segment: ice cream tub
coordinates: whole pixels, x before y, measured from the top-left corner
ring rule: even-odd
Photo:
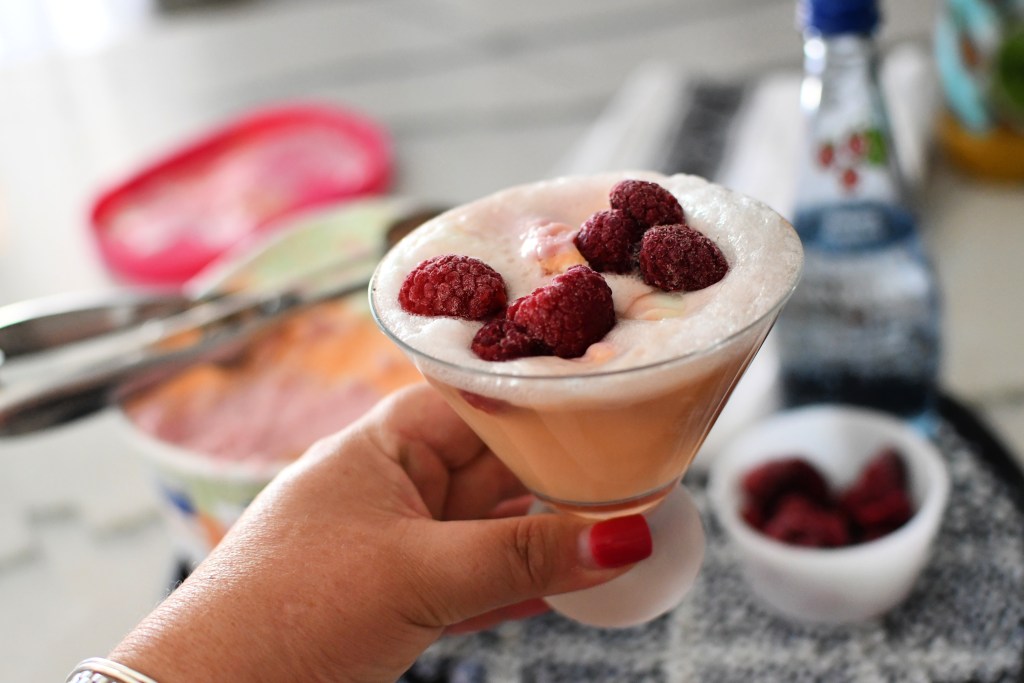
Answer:
[[[420,380],[419,372],[379,332],[369,316],[363,295],[354,295],[342,300],[322,304],[280,323],[228,358],[196,365],[153,387],[138,393],[120,405],[121,423],[129,443],[152,465],[157,490],[183,557],[194,564],[216,545],[256,495],[279,472],[316,441],[353,423],[391,392]]]
[[[290,461],[280,460],[265,462],[226,461],[155,438],[134,424],[126,414],[121,411],[120,430],[129,445],[149,463],[160,505],[160,511],[168,526],[176,554],[184,564],[194,567],[213,549],[256,496]]]
[[[298,311],[248,341],[245,346],[221,358],[194,365],[156,385],[131,394],[118,404],[125,440],[150,464],[158,496],[182,560],[195,565],[218,543],[261,489],[317,440],[350,425],[391,392],[422,379],[417,370],[373,323],[365,290],[359,288],[355,293]],[[293,279],[298,271],[315,273],[325,269],[325,253],[360,255],[373,248],[381,248],[429,211],[408,200],[373,200],[309,212],[284,233],[267,237],[263,244],[235,255],[232,260],[193,280],[185,289],[196,296],[214,296],[219,292],[265,292]],[[354,279],[370,277],[355,271]]]

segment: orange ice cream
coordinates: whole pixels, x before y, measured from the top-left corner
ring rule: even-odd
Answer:
[[[345,301],[323,304],[294,316],[252,342],[241,354],[225,362],[200,364],[131,400],[124,407],[126,414],[138,427],[157,438],[199,453],[232,460],[253,459],[274,461],[294,459],[318,439],[349,425],[389,392],[422,379],[417,370],[375,326],[360,296]]]

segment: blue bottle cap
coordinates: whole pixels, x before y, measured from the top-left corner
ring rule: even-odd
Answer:
[[[876,29],[880,21],[879,0],[798,0],[797,12],[799,24],[804,28],[814,30],[824,35],[833,35],[847,33],[869,34]]]

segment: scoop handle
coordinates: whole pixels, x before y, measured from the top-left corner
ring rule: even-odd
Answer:
[[[165,317],[182,312],[196,303],[191,299],[178,293],[154,293],[129,290],[66,293],[0,306],[0,361],[31,356],[127,329],[152,319]]]
[[[174,315],[154,320],[87,341],[94,346],[86,361],[44,359],[35,362],[46,369],[0,386],[0,437],[22,435],[61,424],[88,415],[174,374],[192,364],[233,354],[240,344],[303,302],[291,292],[255,301],[232,297],[200,304]]]

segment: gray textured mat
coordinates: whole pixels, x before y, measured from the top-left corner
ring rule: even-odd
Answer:
[[[757,600],[744,583],[733,551],[708,508],[703,481],[686,481],[702,512],[708,534],[708,549],[700,577],[688,599],[675,611],[645,626],[623,630],[590,629],[550,614],[469,636],[445,638],[430,649],[402,680],[408,683],[433,681],[495,683],[730,681],[928,682],[1021,681],[1024,668],[1024,523],[1020,472],[1009,467],[1004,454],[978,430],[967,412],[947,400],[938,440],[949,463],[953,485],[949,505],[934,556],[908,600],[883,618],[851,626],[834,627],[808,626],[777,616]]]

